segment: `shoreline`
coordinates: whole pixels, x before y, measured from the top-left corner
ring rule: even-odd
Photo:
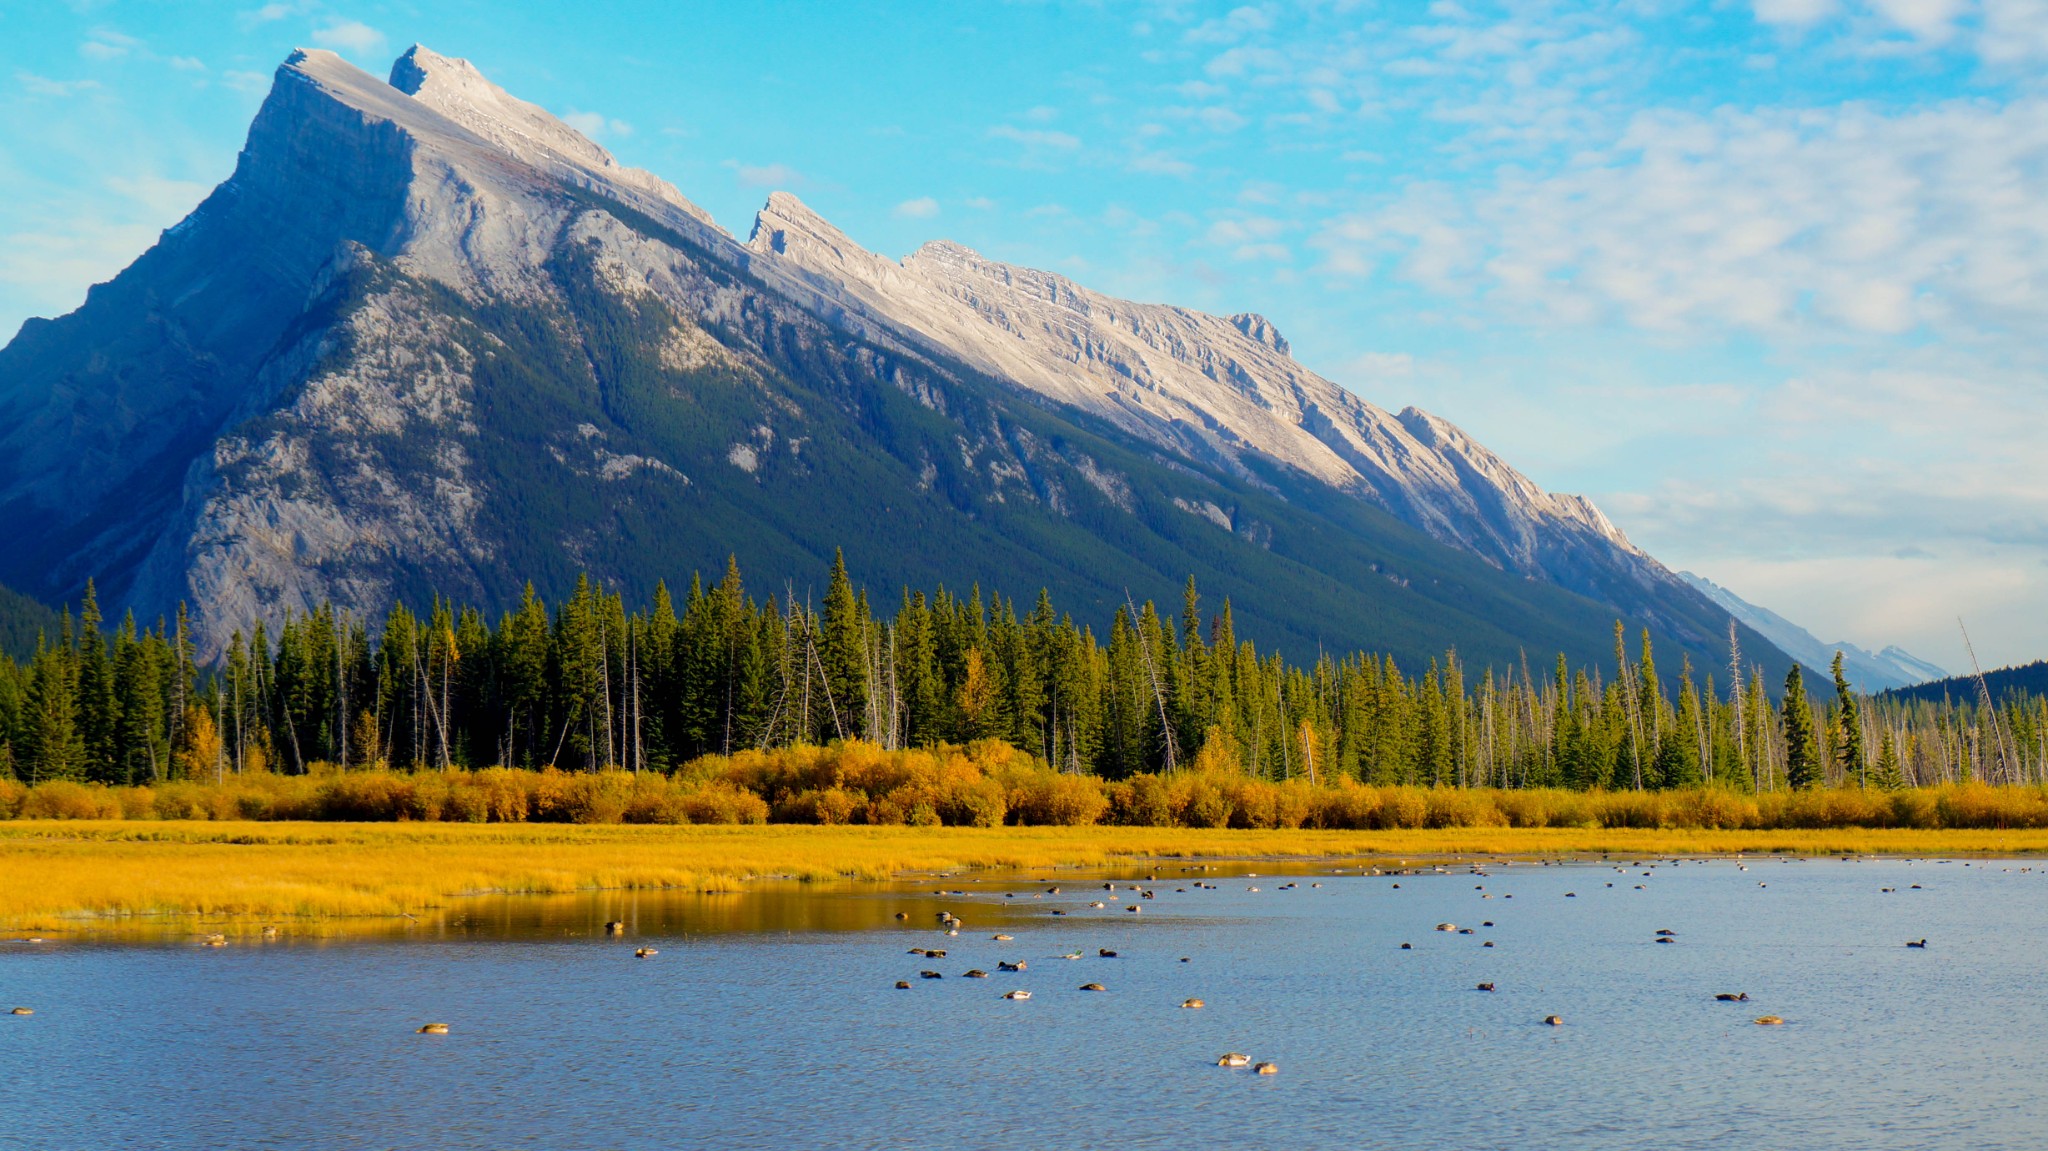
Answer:
[[[487,894],[511,897],[610,891],[748,891],[764,883],[887,882],[922,874],[1137,865],[1149,862],[1311,862],[1539,858],[1775,856],[2014,857],[2048,854],[2048,829],[1986,830],[1867,829],[1723,830],[1458,828],[1373,831],[1178,829],[1096,827],[945,828],[691,825],[671,826],[532,824],[39,821],[0,822],[0,928],[10,932],[75,930],[137,923],[379,920],[444,913],[454,901]]]

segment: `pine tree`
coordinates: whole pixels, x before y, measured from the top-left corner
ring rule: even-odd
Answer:
[[[1786,773],[1788,785],[1795,790],[1811,789],[1821,784],[1821,766],[1815,742],[1815,730],[1810,703],[1807,698],[1800,666],[1795,663],[1791,668],[1786,679],[1781,721],[1786,748]]]
[[[1859,705],[1845,677],[1843,653],[1839,650],[1835,653],[1832,665],[1832,676],[1837,695],[1837,718],[1838,732],[1836,744],[1838,761],[1845,780],[1853,777],[1860,787],[1866,783],[1866,768],[1861,717]]]

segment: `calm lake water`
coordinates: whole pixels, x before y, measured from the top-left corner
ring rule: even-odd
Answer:
[[[778,887],[723,896],[613,893],[555,899],[478,899],[441,924],[397,927],[390,938],[243,940],[215,949],[175,935],[143,943],[70,939],[0,945],[0,1007],[33,1006],[33,1017],[0,1016],[0,1147],[610,1148],[614,1147],[2037,1148],[2048,1144],[2048,877],[2033,861],[1706,861],[1614,868],[1619,861],[1374,876],[1263,864],[944,879],[837,891]],[[1279,1064],[1272,1077],[1214,1065],[1226,1050]],[[957,937],[936,929],[941,909],[965,921]],[[631,924],[624,941],[603,937],[605,919]],[[428,1020],[450,1024],[446,1037],[414,1034]],[[1716,992],[1748,992],[1750,1003],[1716,1003]],[[943,960],[906,954],[910,947],[946,948]]]

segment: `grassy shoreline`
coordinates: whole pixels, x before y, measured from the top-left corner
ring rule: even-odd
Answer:
[[[1411,860],[1447,857],[1764,854],[2021,855],[2048,853],[2048,830],[1891,829],[1697,830],[1528,828],[1465,828],[1353,831],[1085,827],[923,828],[848,826],[679,826],[290,822],[17,820],[0,823],[0,928],[53,931],[141,918],[246,921],[434,914],[464,896],[488,892],[554,894],[597,889],[731,889],[759,879],[884,880],[915,872],[1109,866],[1163,859]]]

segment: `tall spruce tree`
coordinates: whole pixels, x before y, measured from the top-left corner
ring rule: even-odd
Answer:
[[[1795,790],[1811,789],[1822,782],[1822,773],[1815,741],[1815,729],[1810,702],[1807,697],[1800,666],[1795,662],[1787,675],[1781,719],[1782,731],[1786,748],[1786,773],[1788,785]]]

